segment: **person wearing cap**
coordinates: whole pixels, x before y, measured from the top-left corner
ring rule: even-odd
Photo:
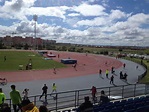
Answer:
[[[10,95],[10,97],[12,101],[14,112],[18,112],[21,108],[21,103],[22,99],[19,91],[17,89],[16,91],[16,86],[15,85],[11,85],[12,92],[11,90]],[[18,107],[18,108],[17,109],[17,107]]]
[[[29,101],[31,100],[27,99],[25,100],[23,100],[21,104],[22,108],[21,108],[23,112],[39,112],[39,109],[34,105],[35,104]]]

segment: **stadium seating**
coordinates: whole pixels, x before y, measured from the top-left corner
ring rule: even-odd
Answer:
[[[126,99],[120,101],[110,102],[106,104],[102,105],[94,105],[94,112],[149,112],[149,96],[144,96],[142,97],[130,98],[126,100]]]
[[[100,105],[95,105],[93,106],[94,112],[149,112],[149,96],[144,96],[142,97],[130,98],[126,100],[126,99],[120,101],[110,102],[106,104]]]

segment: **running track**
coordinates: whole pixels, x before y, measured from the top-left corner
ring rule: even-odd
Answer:
[[[123,64],[122,62],[114,58],[100,55],[88,54],[87,53],[87,57],[85,53],[63,52],[51,51],[47,51],[50,52],[51,52],[56,55],[60,54],[60,57],[53,58],[53,60],[60,62],[61,59],[64,59],[69,57],[73,59],[77,59],[78,63],[76,68],[77,70],[77,71],[71,66],[73,65],[66,65],[69,67],[65,68],[62,68],[56,69],[56,74],[53,73],[53,69],[45,70],[24,70],[12,72],[0,72],[0,77],[3,78],[5,77],[6,78],[8,82],[23,82],[37,80],[43,80],[63,78],[69,77],[73,77],[89,75],[98,74],[99,67],[104,73],[107,68],[110,72],[112,66],[116,68],[114,69],[120,68]],[[107,65],[105,64],[107,61]]]

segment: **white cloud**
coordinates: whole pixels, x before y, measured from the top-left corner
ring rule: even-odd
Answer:
[[[1,8],[0,6],[0,11],[1,15],[0,13],[0,18],[12,19],[27,20],[26,14],[25,16],[24,14],[24,10],[32,6],[33,6],[33,5],[35,1],[36,0],[28,0],[30,1],[26,0],[28,1],[24,0],[13,0],[11,1],[5,1],[5,3]]]
[[[105,9],[103,6],[99,5],[95,4],[97,5],[91,5],[84,3],[78,6],[75,6],[71,9],[73,10],[77,12],[78,12],[84,16],[95,16],[104,15],[107,13],[103,12]]]
[[[128,22],[133,23],[134,26],[140,26],[142,24],[148,23],[147,24],[149,23],[149,14],[137,13],[139,14],[136,14],[132,16],[128,19]]]
[[[82,26],[84,25],[91,26],[101,26],[109,23],[108,22],[107,20],[106,22],[106,18],[102,17],[97,17],[92,20],[84,20],[78,21],[76,25],[79,26],[83,25]]]
[[[111,10],[111,14],[110,14],[109,18],[113,20],[116,19],[126,18],[124,17],[128,16],[123,12],[119,10]]]
[[[141,41],[141,46],[145,43],[149,43],[148,35],[149,29],[142,26],[148,26],[149,20],[149,15],[142,13],[135,14],[127,13],[121,10],[116,10],[112,9],[107,11],[108,3],[109,0],[89,0],[86,2],[81,2],[80,5],[68,6],[58,6],[40,7],[36,7],[35,4],[36,0],[14,0],[10,1],[5,1],[4,6],[0,6],[0,19],[8,20],[12,20],[14,19],[18,21],[9,26],[0,25],[1,35],[11,34],[13,32],[17,32],[17,35],[34,36],[34,20],[29,20],[28,16],[32,16],[36,13],[38,17],[46,17],[43,22],[37,20],[37,37],[41,37],[45,39],[54,39],[58,42],[65,42],[70,43],[68,42],[83,44],[93,44],[97,45],[101,44],[122,45],[131,45],[133,41],[134,45]],[[98,1],[102,2],[102,5],[98,4],[92,4]],[[49,25],[48,21],[52,22]],[[56,17],[56,19],[50,17]],[[58,22],[55,20],[59,20]]]

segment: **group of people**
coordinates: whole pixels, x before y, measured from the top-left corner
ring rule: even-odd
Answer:
[[[93,104],[90,100],[89,96],[85,96],[84,98],[84,102],[78,107],[77,112],[93,112]],[[110,102],[110,100],[106,94],[105,93],[103,89],[101,92],[99,103],[98,101],[99,105],[100,105]],[[92,93],[92,97],[97,97],[95,95],[97,91],[96,92],[96,87],[93,86],[91,90],[94,91]]]
[[[122,71],[120,71],[120,79],[123,79],[127,81],[127,76],[128,76],[126,72],[125,71],[124,75]]]
[[[106,69],[105,74],[106,78],[110,79],[110,84],[113,84],[114,86],[114,75],[117,75],[115,73],[115,69],[114,71],[115,67],[112,66],[111,69],[111,74],[112,74],[110,78],[109,77],[109,71],[110,70]],[[127,81],[127,76],[128,76],[126,72],[123,74],[121,70],[120,72],[120,79],[125,79],[123,80]],[[102,70],[100,68],[98,72],[100,77],[104,79],[102,76]],[[127,64],[123,63],[123,67],[125,70],[126,65]],[[136,70],[138,67],[139,66],[136,66]],[[106,61],[106,63],[107,63],[107,62]]]
[[[45,101],[47,101],[47,92],[48,88],[46,84],[44,84],[44,86],[42,88],[42,93],[40,97],[39,96],[39,101],[44,95],[45,97]],[[52,91],[50,95],[52,96],[54,92],[56,93],[57,91],[57,87],[55,83],[53,83],[52,87]],[[58,96],[53,96],[54,101],[57,97]],[[56,94],[55,94],[55,95],[56,95]]]
[[[22,112],[48,112],[48,110],[45,105],[41,105],[38,109],[34,104],[34,103],[29,100],[28,95],[29,89],[25,88],[22,93],[24,95],[22,99],[20,92],[17,89],[16,91],[16,87],[15,85],[11,85],[10,99],[11,99],[14,112],[19,112],[20,109],[21,111]],[[0,89],[0,112],[11,112],[11,110],[10,106],[6,103],[5,104],[6,96],[3,92],[1,87]],[[46,84],[44,84],[43,88],[42,86],[42,91],[43,91],[39,99],[42,99],[40,98],[44,95],[45,96],[45,100],[47,100],[47,92],[48,88]],[[52,91],[51,95],[54,92],[56,92],[56,88],[57,88],[55,83],[53,83],[52,87]]]
[[[114,75],[112,75],[116,72],[115,71],[113,66],[111,69],[112,76],[110,78],[110,84],[114,84]],[[109,70],[107,68],[105,72],[106,78],[109,78]],[[100,78],[102,75],[102,71],[103,70],[99,69],[99,74]]]

